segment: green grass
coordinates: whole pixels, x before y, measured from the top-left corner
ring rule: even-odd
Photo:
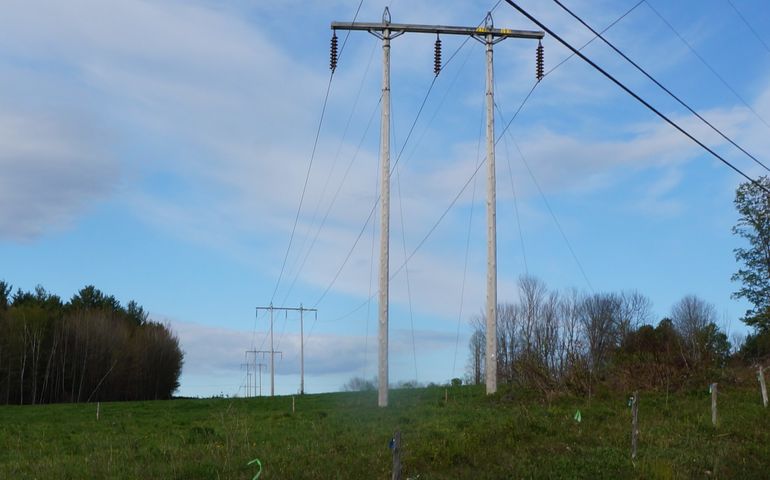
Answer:
[[[258,469],[246,463],[259,457],[264,467],[261,479],[389,479],[392,456],[387,443],[396,429],[402,430],[404,475],[421,479],[490,478],[766,478],[770,475],[770,413],[760,405],[757,390],[720,388],[720,424],[715,430],[711,425],[710,396],[704,391],[673,395],[667,400],[664,394],[641,394],[639,452],[635,465],[630,460],[630,410],[623,395],[594,399],[589,407],[585,398],[561,397],[546,405],[534,396],[505,392],[488,398],[476,387],[449,388],[449,403],[444,403],[444,388],[391,391],[391,407],[384,409],[376,408],[376,393],[336,393],[296,397],[296,413],[291,414],[291,397],[249,399],[178,400],[162,402],[102,403],[100,420],[95,420],[96,404],[0,407],[0,478],[154,478],[159,479],[252,478]],[[582,410],[581,424],[572,419],[577,409]]]

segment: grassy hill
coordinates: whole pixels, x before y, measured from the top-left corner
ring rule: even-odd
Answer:
[[[536,396],[507,391],[488,398],[476,387],[448,388],[448,402],[444,402],[445,388],[392,390],[390,408],[376,408],[376,392],[319,394],[296,397],[296,412],[292,414],[292,398],[221,399],[102,403],[97,421],[95,403],[0,407],[0,478],[145,478],[168,479],[222,478],[251,479],[259,469],[246,463],[259,457],[264,467],[261,479],[390,479],[391,453],[387,445],[396,428],[403,433],[404,478],[435,479],[475,478],[767,478],[770,473],[770,412],[761,406],[757,389],[720,388],[718,429],[711,426],[710,399],[705,386],[702,391],[673,395],[640,393],[639,416],[639,455],[634,465],[630,458],[631,415],[626,396],[608,395],[593,399],[589,407],[586,398],[560,397],[547,406]],[[583,422],[576,422],[573,415],[580,408]]]

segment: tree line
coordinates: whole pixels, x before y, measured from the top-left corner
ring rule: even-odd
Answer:
[[[651,301],[639,292],[618,292],[583,294],[574,290],[563,293],[549,290],[544,283],[533,277],[522,277],[519,282],[519,299],[517,303],[497,305],[497,363],[499,381],[537,387],[548,393],[563,388],[590,391],[596,381],[629,388],[646,388],[686,383],[691,380],[700,382],[716,368],[722,368],[730,358],[731,347],[726,335],[717,327],[715,306],[693,295],[687,295],[673,306],[669,315],[654,326],[650,324]],[[742,183],[737,189],[734,203],[739,218],[732,231],[742,242],[733,252],[739,268],[731,279],[739,284],[732,298],[745,299],[751,305],[741,320],[753,330],[733,356],[738,360],[760,361],[770,356],[770,193],[770,178],[763,176],[754,181]],[[471,320],[475,330],[470,339],[467,378],[472,383],[483,382],[485,354],[485,319],[483,314]]]
[[[18,289],[15,293],[8,283],[0,280],[0,403],[11,404],[167,399],[178,389],[183,359],[178,339],[168,326],[148,320],[148,313],[133,300],[124,306],[113,296],[106,295],[93,286],[85,286],[66,303],[40,286],[29,292]]]
[[[596,383],[611,383],[614,387],[628,389],[678,386],[690,379],[700,381],[701,374],[723,366],[730,356],[730,342],[716,324],[716,310],[712,305],[696,296],[688,294],[675,304],[669,317],[664,318],[654,328],[651,324],[651,300],[637,291],[584,294],[572,289],[563,294],[550,289],[536,277],[524,276],[519,281],[519,298],[517,302],[498,305],[497,344],[496,357],[499,381],[538,389],[547,394],[564,389],[589,393]],[[483,314],[472,319],[474,330],[469,342],[469,360],[466,378],[472,383],[482,383],[484,375],[486,320]]]

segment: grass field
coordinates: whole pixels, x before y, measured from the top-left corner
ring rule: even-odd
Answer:
[[[291,412],[292,397],[245,399],[215,399],[101,404],[101,418],[97,421],[95,404],[0,407],[0,478],[82,479],[99,478],[148,478],[163,479],[234,478],[251,479],[259,469],[246,463],[258,457],[264,466],[261,479],[390,479],[391,453],[387,445],[395,429],[402,430],[404,478],[437,479],[472,478],[770,478],[770,412],[761,406],[757,389],[720,388],[718,429],[711,426],[710,399],[707,390],[676,394],[667,399],[665,394],[639,394],[639,453],[635,465],[630,458],[630,412],[625,395],[595,397],[589,407],[585,398],[560,397],[547,406],[537,397],[505,392],[486,398],[478,387],[449,387],[449,402],[444,402],[444,388],[392,390],[390,408],[376,408],[376,392],[319,394],[296,397],[296,413]],[[582,423],[573,419],[577,408],[582,412]]]

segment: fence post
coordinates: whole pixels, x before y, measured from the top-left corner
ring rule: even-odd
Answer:
[[[758,367],[758,378],[760,385],[763,403],[764,407],[767,408],[768,406],[768,397],[765,380],[764,374],[764,370],[761,364]]]
[[[715,428],[717,427],[717,383],[711,383],[711,399],[712,419],[712,423]]]
[[[393,461],[392,470],[392,480],[402,480],[401,469],[401,431],[396,431],[392,441],[392,445],[391,445]]]
[[[631,454],[632,460],[635,460],[637,455],[638,435],[638,392],[634,391],[632,399],[632,423]]]

